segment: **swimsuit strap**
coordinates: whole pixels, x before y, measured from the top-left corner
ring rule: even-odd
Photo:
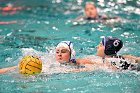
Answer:
[[[98,15],[98,16],[94,18],[90,17],[87,17],[86,20],[102,20],[102,16]]]
[[[76,59],[71,59],[70,62],[74,63],[75,65],[76,63]]]

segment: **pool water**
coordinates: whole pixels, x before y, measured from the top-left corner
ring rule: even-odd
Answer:
[[[18,10],[10,10],[8,11],[0,10],[0,22],[10,22],[8,23],[0,23],[0,68],[17,65],[20,58],[22,58],[25,52],[30,54],[40,50],[42,56],[48,53],[62,40],[69,40],[74,43],[77,57],[83,57],[81,56],[91,55],[96,53],[96,46],[100,41],[100,36],[114,36],[119,37],[124,41],[124,46],[118,54],[130,54],[140,56],[140,24],[140,0],[95,0],[95,4],[100,12],[100,14],[105,14],[109,16],[119,16],[122,18],[121,22],[109,22],[107,23],[83,21],[77,22],[71,22],[71,20],[82,14],[83,5],[87,1],[85,0],[26,0],[3,0],[0,3],[0,7],[4,7],[8,4],[12,4],[16,7],[23,7]],[[70,93],[116,93],[140,93],[140,73],[136,71],[112,72],[105,71],[99,70],[86,72],[72,73],[53,73],[48,75],[44,73],[32,76],[24,76],[18,73],[17,69],[0,75],[0,93],[12,93],[10,92],[19,93],[50,93],[61,93],[65,92]],[[51,58],[47,55],[46,60]],[[31,49],[33,52],[27,51]]]

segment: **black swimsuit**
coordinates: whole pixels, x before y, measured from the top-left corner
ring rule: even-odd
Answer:
[[[85,18],[85,20],[89,20],[90,22],[90,20],[101,21],[101,22],[105,20],[116,19],[116,17],[110,17],[104,18],[104,17],[100,15],[94,18],[90,17]]]
[[[88,20],[103,20],[102,16],[98,15],[100,16],[94,17],[96,18],[88,17],[84,19]]]
[[[138,68],[138,64],[136,63],[132,63],[128,60],[124,58],[121,56],[116,56],[112,58],[109,58],[111,65],[112,65],[121,70],[128,70],[126,69],[132,70],[136,70]]]

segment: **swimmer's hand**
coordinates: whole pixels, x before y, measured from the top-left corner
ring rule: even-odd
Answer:
[[[140,57],[137,57],[136,60],[138,62],[140,62]]]
[[[0,73],[5,73],[18,67],[19,66],[12,66],[14,67],[9,67],[0,69]]]

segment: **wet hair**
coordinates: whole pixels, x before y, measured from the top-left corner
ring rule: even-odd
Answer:
[[[85,6],[88,4],[90,4],[94,6],[96,8],[95,4],[93,3],[95,2],[86,2]],[[84,9],[85,9],[85,8],[84,7]]]
[[[94,2],[86,2],[85,6],[87,4],[91,4],[95,6]]]
[[[109,36],[102,38],[102,44],[104,45],[105,49],[104,51],[105,55],[117,55],[117,52],[123,47],[123,43],[122,40],[119,39],[115,37]]]

